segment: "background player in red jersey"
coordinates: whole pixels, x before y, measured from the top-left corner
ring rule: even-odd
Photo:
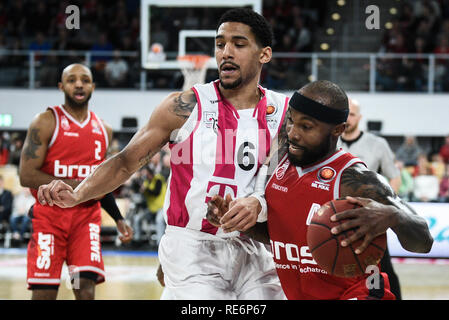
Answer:
[[[57,175],[74,188],[91,172],[104,160],[108,143],[112,137],[112,129],[101,121],[93,112],[88,110],[88,102],[95,87],[90,69],[80,64],[73,64],[64,69],[58,88],[65,93],[64,105],[52,107],[37,115],[30,125],[22,153],[20,165],[20,181],[23,186],[31,188],[34,197],[40,185],[50,183]],[[59,285],[62,265],[66,261],[73,279],[79,280],[74,283],[74,292],[76,299],[93,299],[95,294],[95,284],[104,281],[104,271],[99,238],[101,219],[100,203],[95,199],[70,209],[64,209],[54,206],[42,206],[37,201],[32,210],[32,237],[29,242],[27,263],[28,269],[27,281],[29,289],[33,290],[32,299],[56,299]],[[111,193],[101,199],[101,204],[117,223],[117,228],[121,234],[120,238],[124,243],[132,239],[132,229],[126,224],[117,207]]]
[[[380,274],[380,287],[369,291],[364,278],[339,278],[323,272],[312,258],[306,239],[308,219],[315,204],[321,205],[330,200],[349,196],[349,200],[364,207],[339,213],[332,217],[333,221],[350,219],[331,230],[334,235],[355,228],[356,232],[340,241],[342,246],[350,246],[356,239],[363,239],[362,244],[354,250],[356,254],[360,254],[376,236],[386,232],[390,227],[396,234],[401,244],[406,250],[423,253],[430,251],[433,241],[425,220],[417,215],[410,206],[396,196],[386,180],[376,173],[366,169],[360,160],[342,150],[337,150],[336,145],[339,137],[345,129],[348,110],[348,102],[346,94],[336,85],[328,81],[318,81],[306,85],[291,97],[287,114],[288,152],[267,184],[265,194],[268,207],[268,223],[258,223],[245,233],[261,242],[271,242],[273,254],[283,289],[289,299],[390,299],[394,297],[388,289],[388,280],[384,274]],[[209,208],[209,221],[229,232],[237,230],[245,231],[230,212],[234,204],[228,196],[226,200],[216,196]],[[318,182],[320,169],[331,167],[335,174],[330,181]]]

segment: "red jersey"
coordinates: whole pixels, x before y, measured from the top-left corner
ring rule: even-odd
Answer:
[[[56,119],[56,127],[48,147],[46,156],[43,164],[40,170],[59,179],[71,179],[82,180],[88,176],[96,167],[104,161],[109,142],[107,132],[101,121],[92,111],[88,111],[88,115],[84,122],[80,123],[69,114],[62,105],[48,108],[53,111]],[[90,201],[79,206],[83,207],[94,204]],[[37,199],[37,190],[31,189],[33,194]],[[38,200],[35,205],[39,205]]]
[[[314,212],[318,210],[322,204],[340,197],[339,190],[341,176],[343,171],[356,163],[361,163],[361,160],[340,149],[330,157],[315,165],[303,168],[291,165],[287,156],[285,156],[268,182],[265,192],[268,208],[268,227],[275,266],[284,291],[288,299],[343,299],[358,298],[369,295],[365,282],[365,277],[345,278],[330,275],[318,266],[312,257],[307,244],[307,229]]]

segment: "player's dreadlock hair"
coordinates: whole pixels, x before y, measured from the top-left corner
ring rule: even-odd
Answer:
[[[264,17],[250,9],[246,8],[235,8],[227,11],[222,15],[217,25],[217,30],[222,23],[229,22],[237,22],[242,23],[249,26],[255,37],[258,45],[262,47],[272,46],[273,34],[272,28],[268,22]]]

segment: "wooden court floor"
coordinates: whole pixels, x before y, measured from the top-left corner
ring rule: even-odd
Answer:
[[[106,282],[96,287],[96,298],[102,300],[155,300],[159,299],[163,289],[158,282],[156,276],[158,261],[156,253],[152,252],[140,252],[104,251],[104,258],[107,277]],[[449,260],[411,259],[393,259],[394,267],[400,279],[403,299],[410,300],[449,300]],[[29,300],[32,293],[26,289],[26,249],[0,249],[0,299],[19,300]],[[67,283],[68,268],[64,267],[62,273],[62,282],[59,289],[58,299],[67,300],[74,300],[73,294]]]

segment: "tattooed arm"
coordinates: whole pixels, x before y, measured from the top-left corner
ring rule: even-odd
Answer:
[[[30,125],[21,154],[19,169],[20,182],[22,186],[37,189],[40,185],[50,183],[54,178],[54,176],[47,174],[40,170],[46,157],[48,146],[56,126],[56,122],[54,114],[50,109],[37,115]],[[64,182],[75,188],[79,183],[77,180],[65,179]]]
[[[432,246],[433,240],[425,220],[421,217],[404,201],[394,194],[386,179],[375,173],[366,169],[360,165],[356,165],[345,170],[341,176],[340,191],[340,196],[360,197],[349,199],[353,202],[363,206],[362,208],[339,213],[334,216],[336,220],[350,218],[347,222],[342,223],[339,227],[333,228],[332,232],[336,234],[352,228],[357,227],[357,231],[351,236],[343,241],[347,245],[360,238],[365,239],[359,248],[360,252],[366,248],[373,238],[386,231],[389,227],[395,232],[403,248],[409,251],[423,253],[429,252]]]
[[[196,99],[192,90],[187,90],[189,91],[173,93],[166,97],[161,103],[153,112],[147,124],[136,133],[126,147],[120,152],[104,162],[87,178],[74,190],[59,181],[55,182],[51,185],[41,186],[38,193],[38,198],[41,203],[51,205],[55,204],[62,207],[71,207],[79,203],[98,197],[114,190],[128,179],[135,172],[141,167],[147,164],[151,159],[170,139],[175,130],[181,128],[193,110],[196,104]]]

